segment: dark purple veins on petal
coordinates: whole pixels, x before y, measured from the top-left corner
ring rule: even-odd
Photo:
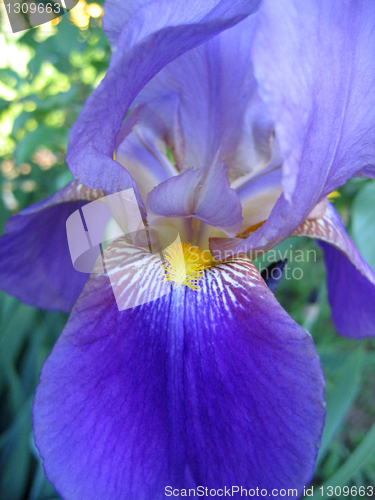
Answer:
[[[201,291],[196,292],[183,286],[156,300],[122,312],[118,311],[107,277],[97,275],[90,277],[64,331],[43,368],[34,406],[34,433],[47,475],[62,496],[68,500],[116,499],[156,500],[165,498],[165,487],[193,488],[199,485],[215,488],[236,484],[249,488],[298,488],[299,494],[311,478],[324,421],[324,381],[316,351],[310,335],[293,321],[278,304],[250,261],[241,258],[206,270]],[[145,274],[142,282],[151,288],[160,285],[148,282]]]

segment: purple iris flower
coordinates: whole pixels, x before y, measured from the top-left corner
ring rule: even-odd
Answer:
[[[133,1],[108,0],[105,6],[105,29],[114,51],[106,76],[87,102],[71,132],[67,161],[76,180],[48,199],[11,218],[0,241],[0,272],[2,289],[39,308],[72,310],[68,323],[43,368],[34,406],[34,435],[48,478],[65,499],[162,499],[167,486],[181,490],[201,486],[218,489],[239,485],[281,498],[280,490],[297,489],[299,497],[311,478],[321,436],[325,414],[323,374],[311,336],[285,313],[245,253],[269,249],[291,235],[308,236],[318,239],[325,255],[329,298],[336,327],[341,335],[358,338],[375,334],[375,274],[359,254],[327,196],[353,176],[375,177],[375,3],[371,0],[235,0]],[[185,248],[200,259],[198,292],[186,278],[170,294],[119,313],[108,277],[104,273],[87,276],[72,269],[64,225],[70,214],[92,200],[133,187],[144,219],[150,225],[168,225],[178,230]],[[120,239],[112,249],[129,277],[141,254],[129,257],[129,247]],[[139,278],[141,286],[152,290],[162,285],[155,269]],[[165,272],[172,282],[173,261]]]

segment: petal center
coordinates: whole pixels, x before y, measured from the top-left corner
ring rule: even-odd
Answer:
[[[202,251],[199,247],[193,246],[189,243],[175,243],[166,250],[165,255],[168,265],[160,267],[166,272],[160,274],[164,277],[163,281],[170,281],[175,283],[179,286],[184,285],[196,291],[200,290],[199,282],[203,277],[203,270],[211,267],[214,261],[212,256],[209,250]]]

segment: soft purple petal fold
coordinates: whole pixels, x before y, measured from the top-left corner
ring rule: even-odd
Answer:
[[[92,275],[74,309],[66,327],[43,368],[34,406],[34,433],[47,476],[62,496],[70,500],[98,499],[157,500],[165,498],[165,487],[193,488],[199,485],[215,488],[240,484],[247,488],[298,488],[299,496],[311,477],[324,421],[324,381],[318,357],[311,336],[293,321],[279,305],[250,261],[243,257],[205,271],[201,292],[196,292],[183,286],[156,300],[122,312],[118,311],[107,276]],[[161,286],[161,282],[150,280],[150,273],[138,275],[139,289],[143,291]],[[124,242],[117,244],[117,257],[124,246]],[[120,266],[127,268],[126,259]]]
[[[169,132],[168,136],[179,169],[183,171],[191,167],[197,168],[210,164],[216,153],[220,148],[220,158],[228,167],[228,175],[231,180],[249,172],[259,170],[267,165],[271,157],[271,142],[273,125],[266,107],[259,96],[251,59],[251,46],[256,24],[256,16],[250,16],[245,20],[171,62],[149,82],[137,97],[133,104],[146,103],[161,117]]]
[[[328,296],[332,311],[332,317],[337,330],[341,334],[347,337],[361,338],[375,336],[375,285],[365,276],[359,272],[357,268],[346,256],[335,247],[321,241],[320,245],[323,249],[327,272],[327,280]],[[374,271],[372,276],[375,277]]]
[[[368,166],[362,169],[356,176],[364,178],[370,178],[375,179],[375,166],[369,165]]]
[[[286,237],[302,223],[316,204],[326,196],[353,176],[374,171],[375,159],[375,37],[374,23],[375,15],[375,3],[371,0],[324,1],[308,0],[264,0],[258,14],[259,23],[253,46],[253,59],[255,75],[263,98],[268,105],[275,121],[276,135],[284,161],[283,168],[283,184],[285,197],[281,197],[266,224],[241,245],[240,249],[272,246]]]
[[[228,0],[201,2],[190,0],[178,3],[166,0],[162,0],[149,3],[134,13],[125,24],[117,40],[116,50],[113,54],[110,66],[104,79],[90,97],[71,131],[67,157],[68,164],[74,176],[86,186],[115,192],[132,187],[136,189],[133,179],[124,168],[112,159],[117,137],[129,106],[146,83],[170,62],[187,51],[210,39],[222,31],[231,27],[245,18],[257,9],[260,0]]]
[[[241,178],[232,184],[241,202],[243,219],[240,231],[240,238],[233,238],[211,237],[209,240],[209,247],[211,252],[218,261],[240,253],[237,250],[247,236],[254,233],[255,228],[266,220],[269,216],[275,203],[279,197],[282,191],[281,184],[281,166],[277,164],[271,165],[263,171],[257,174]],[[251,257],[256,259],[256,256]]]
[[[241,232],[245,232],[250,227],[263,222],[268,219],[274,205],[282,192],[281,181],[281,166],[271,166],[272,168],[263,171],[256,175],[249,178],[238,179],[239,186],[236,186],[237,183],[232,184],[238,195],[241,203],[243,219]]]
[[[227,170],[226,166],[218,160],[218,154],[207,168],[203,167],[196,170],[190,169],[179,175],[164,181],[152,190],[148,197],[147,204],[149,222],[158,216],[173,217],[194,217],[212,226],[217,227],[231,236],[235,236],[241,227],[242,219],[242,209],[239,197],[235,191],[230,188],[229,181],[226,174]]]
[[[105,0],[105,11],[103,21],[103,28],[112,46],[116,46],[117,40],[125,24],[136,11],[151,1],[152,0],[134,0],[130,1],[116,0]]]
[[[0,285],[1,289],[30,305],[44,309],[70,311],[87,281],[88,275],[76,271],[73,267],[69,251],[66,232],[66,220],[70,215],[88,202],[103,196],[100,191],[90,190],[84,187],[78,181],[73,181],[51,197],[29,208],[10,218],[6,225],[4,234],[0,239]]]
[[[347,337],[361,338],[375,335],[375,273],[363,258],[354,243],[348,235],[344,226],[338,214],[331,203],[328,203],[326,214],[322,219],[310,220],[305,221],[292,235],[299,236],[307,236],[321,240],[320,246],[323,250],[326,264],[328,295],[332,311],[332,316],[336,327],[339,333]]]
[[[215,260],[223,260],[232,256],[238,255],[237,249],[239,245],[243,240],[239,238],[233,238],[211,237],[209,240],[209,249]]]
[[[147,106],[138,106],[129,116],[125,121],[118,138],[118,145],[116,146],[115,157],[116,161],[125,167],[132,176],[136,184],[143,201],[146,202],[148,194],[155,186],[174,175],[179,173],[167,157],[167,153],[165,139],[167,131],[163,123]]]

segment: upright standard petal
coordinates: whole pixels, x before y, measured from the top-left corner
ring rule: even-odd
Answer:
[[[270,162],[273,125],[266,107],[259,96],[251,59],[251,46],[257,20],[257,16],[250,16],[245,20],[178,58],[169,64],[152,79],[138,95],[133,104],[146,103],[158,114],[168,129],[168,138],[174,153],[178,168],[183,171],[191,167],[197,168],[211,163],[216,153],[220,148],[220,158],[228,167],[228,176],[231,181],[242,175],[264,168]]]
[[[130,1],[116,0],[105,0],[105,13],[103,21],[103,28],[112,47],[116,47],[117,40],[124,26],[133,14],[144,5],[150,2],[150,0],[134,0]]]
[[[206,3],[190,0],[180,3],[167,0],[161,0],[149,3],[135,13],[126,23],[117,41],[116,50],[113,55],[110,66],[104,79],[88,100],[76,123],[71,130],[67,158],[68,165],[74,176],[90,188],[98,188],[113,192],[136,187],[132,178],[122,166],[112,159],[117,137],[129,106],[139,92],[150,79],[167,64],[179,56],[239,22],[257,9],[260,0],[222,0],[218,2],[211,1]]]
[[[66,232],[66,221],[70,215],[88,202],[104,195],[99,191],[89,190],[76,181],[72,182],[51,197],[29,208],[10,218],[6,225],[4,234],[0,239],[0,285],[1,289],[30,305],[44,309],[70,311],[87,281],[88,275],[76,271],[73,267],[69,251]]]
[[[321,240],[320,245],[323,249],[327,273],[328,298],[332,309],[332,318],[339,333],[347,337],[361,338],[375,335],[375,273],[362,257],[354,243],[349,237],[339,216],[331,203],[328,204],[324,218],[306,221],[292,234],[298,236],[307,236]]]
[[[263,223],[268,219],[274,205],[282,192],[281,181],[281,166],[275,165],[274,167],[261,172],[258,175],[252,176],[249,179],[243,178],[232,184],[238,195],[241,202],[243,219],[241,233],[245,233],[250,228]]]
[[[284,194],[277,203],[267,223],[241,246],[240,250],[251,247],[274,245],[286,237],[304,221],[314,206],[332,191],[346,182],[352,176],[374,171],[375,161],[375,43],[375,3],[371,0],[328,0],[320,2],[313,0],[265,0],[259,12],[259,23],[253,46],[253,58],[255,75],[259,83],[261,94],[268,105],[275,121],[276,135],[284,161],[283,168],[283,182]]]
[[[91,276],[61,336],[44,366],[34,405],[34,433],[47,476],[66,500],[118,499],[155,500],[165,498],[166,486],[180,489],[197,487],[222,488],[226,485],[241,485],[246,488],[266,488],[270,495],[272,488],[297,488],[299,496],[311,477],[324,421],[324,384],[322,371],[311,336],[294,322],[279,305],[250,261],[242,257],[205,270],[199,293],[181,285],[166,296],[126,311],[118,312],[108,280],[105,276]],[[142,290],[159,286],[160,282],[150,281],[154,268],[140,277]],[[113,249],[116,259],[123,249],[122,241]],[[126,259],[122,268],[127,269]]]
[[[178,171],[168,158],[165,139],[167,131],[164,125],[158,117],[146,106],[138,106],[129,116],[125,121],[118,138],[118,143],[116,147],[115,156],[116,161],[123,165],[132,176],[136,184],[142,199],[145,203],[148,194],[155,186],[173,176],[178,174]]]

